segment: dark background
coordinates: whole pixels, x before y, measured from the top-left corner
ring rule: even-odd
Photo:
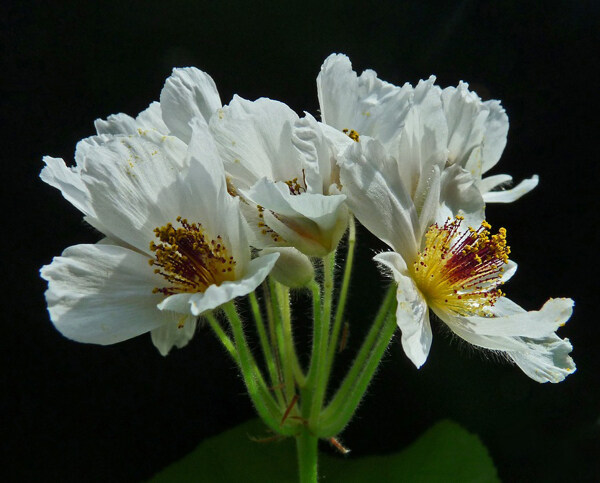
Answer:
[[[157,97],[173,66],[195,65],[213,75],[225,104],[235,92],[249,99],[265,96],[282,100],[298,111],[318,112],[315,79],[324,58],[332,52],[348,53],[357,71],[373,67],[383,79],[399,84],[436,74],[442,87],[466,80],[482,97],[501,99],[511,121],[508,144],[496,173],[511,173],[517,181],[537,172],[541,178],[539,188],[514,204],[488,206],[488,218],[494,226],[506,226],[519,272],[504,291],[527,309],[537,309],[550,296],[572,296],[576,302],[574,317],[560,333],[572,340],[578,371],[563,383],[539,385],[518,369],[465,346],[437,327],[429,360],[419,372],[412,366],[395,340],[360,410],[342,437],[355,456],[402,449],[439,418],[452,418],[482,438],[505,481],[593,481],[600,478],[599,322],[592,305],[598,300],[598,122],[597,71],[599,10],[597,2],[377,2],[376,7],[365,2],[119,2],[14,2],[3,8],[1,84],[3,229],[2,233],[3,315],[0,354],[2,472],[11,480],[134,481],[145,479],[191,450],[199,441],[255,416],[232,364],[207,330],[201,330],[189,346],[162,359],[146,336],[110,347],[81,345],[64,339],[48,320],[38,269],[69,245],[95,242],[99,237],[57,191],[39,181],[42,154],[72,159],[76,141],[93,133],[93,119],[121,111],[134,116]],[[362,230],[350,313],[372,314],[376,309],[383,280],[370,261],[372,249],[383,247]],[[354,317],[347,359],[357,346],[365,321]]]

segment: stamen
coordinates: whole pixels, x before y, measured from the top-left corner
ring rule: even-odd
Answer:
[[[159,274],[169,282],[169,286],[154,289],[153,292],[168,295],[180,293],[188,293],[203,292],[211,285],[219,285],[225,281],[235,280],[235,261],[228,251],[220,235],[215,239],[210,240],[206,237],[201,224],[189,223],[187,219],[178,217],[176,221],[182,226],[176,229],[170,222],[162,227],[158,227],[153,231],[161,243],[150,242],[150,250],[155,253],[155,259],[149,259],[149,265],[158,267],[153,271]]]
[[[489,308],[494,305],[497,299],[504,295],[499,288],[502,284],[501,275],[508,260],[510,249],[506,240],[506,230],[501,227],[496,235],[490,235],[490,225],[484,220],[478,230],[470,227],[465,231],[459,230],[464,217],[458,216],[454,220],[448,219],[441,228],[438,224],[431,225],[425,235],[425,245],[412,267],[414,280],[430,305],[461,315],[490,315]]]
[[[298,178],[296,177],[292,179],[284,182],[287,184],[290,191],[290,194],[294,195],[298,195],[307,191],[306,178],[305,171],[303,168],[302,171],[303,177],[302,181],[302,185],[298,182]]]
[[[269,235],[275,243],[281,241],[281,236],[267,225],[264,220],[264,214],[265,208],[260,205],[256,205],[258,213],[259,220],[257,225],[261,230],[262,235]]]
[[[342,132],[352,139],[353,141],[358,142],[359,142],[359,136],[358,132],[353,129],[351,130],[347,129],[343,129]]]

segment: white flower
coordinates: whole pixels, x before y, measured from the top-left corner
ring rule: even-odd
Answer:
[[[102,135],[82,141],[78,144],[75,168],[68,168],[61,159],[45,157],[46,166],[40,175],[43,180],[61,190],[63,196],[84,213],[85,219],[108,237],[96,245],[75,245],[41,269],[41,276],[49,282],[46,298],[51,319],[58,330],[67,337],[80,342],[111,344],[151,331],[153,342],[164,355],[174,345],[181,347],[192,337],[198,316],[254,289],[264,280],[277,259],[277,254],[251,260],[245,223],[239,209],[239,200],[228,195],[224,172],[206,123],[197,122],[192,125],[194,136],[189,146],[175,137],[163,135],[154,129],[128,135]]]
[[[309,115],[301,119],[283,103],[266,99],[250,102],[236,96],[228,106],[221,108],[221,101],[214,82],[207,74],[194,68],[173,69],[161,93],[160,104],[151,104],[156,132],[172,134],[188,144],[192,136],[191,123],[209,123],[228,175],[228,188],[231,195],[240,196],[243,202],[241,207],[254,233],[250,243],[258,248],[291,246],[310,256],[322,256],[334,249],[346,228],[348,215],[344,202],[345,196],[339,193],[336,154],[351,142],[347,137],[333,129],[316,121]],[[143,112],[136,120],[121,114],[96,123],[99,133],[137,133],[152,128]]]
[[[495,235],[490,234],[490,227],[483,219],[483,201],[473,183],[464,177],[466,173],[456,165],[441,172],[436,165],[427,181],[427,189],[418,209],[407,188],[396,159],[389,158],[383,146],[374,140],[354,144],[346,153],[339,170],[344,192],[348,195],[347,203],[360,222],[394,250],[379,254],[374,258],[390,270],[397,285],[397,322],[402,332],[402,344],[406,354],[418,368],[424,363],[429,353],[432,337],[429,316],[429,308],[457,335],[474,345],[504,353],[530,377],[539,382],[559,382],[576,369],[568,354],[573,348],[567,339],[561,339],[554,332],[571,317],[573,303],[571,299],[549,299],[539,311],[527,312],[504,296],[499,287],[515,273],[517,265],[508,260],[509,249],[506,244],[506,232],[502,229]]]
[[[266,247],[291,246],[309,256],[324,256],[336,247],[347,226],[348,216],[344,195],[339,192],[336,160],[337,152],[353,142],[347,136],[317,122],[310,114],[301,119],[285,104],[265,98],[251,102],[235,96],[231,103],[212,116],[210,126],[227,172],[230,193],[241,196],[245,215],[256,236],[251,243],[260,248]]]
[[[457,88],[450,87],[443,90],[434,84],[434,76],[427,81],[420,81],[418,86],[413,88],[409,83],[399,87],[378,79],[374,71],[366,70],[359,76],[353,71],[349,58],[340,54],[332,54],[325,60],[317,79],[318,94],[323,122],[347,133],[355,138],[367,136],[377,139],[385,146],[389,154],[398,158],[400,162],[409,165],[416,146],[427,144],[434,146],[436,156],[442,156],[442,166],[457,164],[471,173],[486,202],[513,202],[537,186],[538,180],[537,175],[520,183],[512,189],[500,191],[491,191],[512,181],[512,176],[503,174],[482,178],[498,161],[505,147],[508,128],[508,118],[499,101],[494,100],[482,102],[476,94],[468,90],[468,84],[461,82]],[[408,144],[414,147],[410,150],[405,150]],[[427,84],[429,88],[423,90],[423,84]]]

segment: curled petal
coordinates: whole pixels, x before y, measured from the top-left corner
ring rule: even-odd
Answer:
[[[488,191],[483,194],[483,198],[487,202],[510,203],[517,200],[534,189],[539,184],[539,177],[535,175],[530,178],[523,180],[516,186],[510,189],[501,191]]]
[[[174,320],[161,326],[151,331],[151,339],[154,345],[163,356],[167,355],[173,347],[181,348],[187,345],[189,341],[193,338],[197,324],[197,317],[191,316],[181,315],[178,320]]]
[[[205,292],[195,293],[186,293],[171,295],[158,304],[158,309],[197,316],[203,313],[214,309],[240,296],[246,295],[253,291],[263,282],[270,272],[279,256],[277,252],[252,260],[248,265],[246,274],[234,281],[226,281],[219,285],[210,285]]]
[[[419,368],[423,365],[428,356],[432,341],[432,332],[429,317],[429,310],[426,302],[410,277],[403,274],[406,269],[406,264],[399,254],[392,252],[384,252],[375,256],[374,260],[384,265],[390,269],[397,284],[396,294],[398,303],[396,313],[396,320],[402,334],[401,341],[404,350],[408,358]]]
[[[110,135],[137,134],[141,130],[155,130],[163,134],[168,134],[169,130],[163,121],[160,103],[154,101],[148,108],[140,113],[135,119],[128,115],[122,113],[108,116],[107,120],[97,119],[94,124],[99,135],[109,134]]]
[[[459,336],[474,345],[488,349],[505,352],[528,376],[539,382],[560,382],[569,374],[575,371],[575,364],[568,354],[573,348],[567,339],[561,339],[554,332],[569,319],[572,313],[573,301],[569,299],[549,299],[539,311],[526,311],[508,299],[500,298],[494,307],[495,317],[460,317],[437,311],[437,315]]]
[[[340,54],[332,54],[324,61],[317,79],[317,85],[322,121],[340,131],[344,129],[355,130],[361,136],[375,137],[385,145],[394,141],[405,123],[405,117],[412,104],[413,88],[408,84],[398,87],[379,79],[374,71],[366,70],[359,77],[352,69],[351,63],[347,56]]]
[[[275,183],[263,177],[250,189],[241,191],[246,198],[265,209],[265,221],[269,227],[282,236],[285,241],[309,256],[322,256],[333,250],[338,243],[346,228],[348,215],[345,204],[346,196],[342,194],[328,196],[316,193],[304,193],[292,196],[287,185],[281,182]]]
[[[194,119],[198,119],[208,123],[209,119],[221,106],[221,101],[214,81],[208,74],[196,68],[189,67],[173,69],[173,73],[167,80],[161,92],[160,102],[163,113],[163,118],[171,133],[187,143],[191,139],[192,129],[190,122]]]

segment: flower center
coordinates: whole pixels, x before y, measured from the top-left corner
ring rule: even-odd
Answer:
[[[425,235],[425,246],[418,256],[411,268],[413,278],[419,289],[430,305],[444,311],[450,311],[460,315],[475,315],[490,316],[489,307],[493,306],[498,298],[504,295],[498,287],[503,284],[501,275],[507,262],[510,249],[506,242],[506,230],[501,227],[496,235],[490,235],[490,225],[484,220],[478,230],[470,227],[465,231],[459,230],[463,217],[458,216],[453,220],[448,219],[441,228],[438,224],[431,225]]]
[[[350,130],[346,128],[341,131],[353,140],[353,141],[358,142],[359,142],[359,136],[358,132],[354,130],[355,129]]]
[[[157,227],[154,232],[160,243],[150,242],[150,250],[155,253],[155,259],[149,259],[149,265],[158,267],[153,271],[162,276],[168,282],[169,286],[154,289],[153,293],[161,293],[168,296],[179,293],[185,293],[204,292],[211,284],[220,285],[222,282],[235,279],[235,267],[236,263],[233,257],[228,255],[228,251],[220,235],[215,239],[208,239],[204,233],[201,224],[191,223],[178,216],[177,221],[182,226],[176,229],[170,222],[162,227]]]

